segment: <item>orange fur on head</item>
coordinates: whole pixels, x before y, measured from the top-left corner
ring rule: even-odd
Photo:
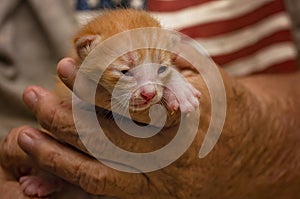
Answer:
[[[78,64],[80,65],[91,50],[97,46],[97,44],[114,35],[121,32],[132,29],[146,27],[161,27],[160,23],[146,12],[145,11],[129,9],[119,9],[115,10],[109,10],[105,11],[100,15],[91,20],[88,24],[84,25],[76,34],[73,38],[72,42],[74,47],[71,51],[71,57],[75,59]],[[63,99],[68,101],[70,97],[70,92],[68,88],[58,79],[55,86],[55,93]]]
[[[144,11],[129,9],[120,9],[118,10],[104,11],[103,14],[95,18],[82,28],[75,36],[73,40],[74,45],[76,49],[75,48],[76,53],[75,57],[78,62],[82,62],[89,52],[91,50],[100,42],[116,34],[124,31],[133,29],[137,28],[150,27],[161,27],[160,23],[146,12]]]

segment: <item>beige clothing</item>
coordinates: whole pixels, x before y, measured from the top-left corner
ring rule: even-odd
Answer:
[[[70,1],[52,0],[1,0],[0,5],[0,134],[4,135],[13,127],[26,124],[30,124],[34,121],[31,112],[26,108],[21,99],[23,90],[28,86],[34,84],[50,89],[55,81],[56,63],[63,57],[67,55],[71,36],[74,32],[77,26],[74,18],[74,14],[70,5]]]

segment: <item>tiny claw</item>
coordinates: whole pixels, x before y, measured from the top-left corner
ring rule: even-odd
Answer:
[[[194,95],[199,98],[200,98],[202,94],[199,90],[195,90]]]
[[[179,103],[177,101],[173,101],[170,105],[169,103],[168,106],[172,112],[173,112],[177,111],[179,107]]]

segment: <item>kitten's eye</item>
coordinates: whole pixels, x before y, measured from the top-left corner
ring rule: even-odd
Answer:
[[[160,66],[158,70],[158,74],[165,72],[167,69],[167,67],[165,66]]]
[[[130,70],[121,70],[121,74],[122,73],[126,76],[132,76],[134,75],[130,72],[128,71]]]

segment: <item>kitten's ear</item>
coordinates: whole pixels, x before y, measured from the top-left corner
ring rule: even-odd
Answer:
[[[97,44],[99,44],[102,40],[100,35],[85,35],[74,39],[74,42],[77,54],[82,60],[88,55],[91,50],[95,48]]]

